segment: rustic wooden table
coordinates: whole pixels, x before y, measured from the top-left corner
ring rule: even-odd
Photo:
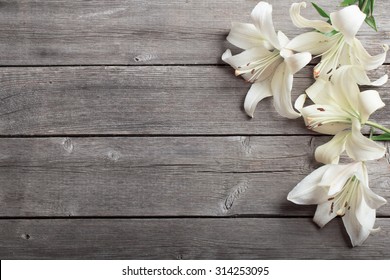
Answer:
[[[313,161],[313,149],[330,138],[309,133],[301,121],[282,119],[275,112],[269,99],[259,105],[253,119],[248,119],[243,110],[243,101],[249,85],[233,75],[233,70],[222,63],[220,56],[229,45],[225,40],[231,21],[250,21],[249,14],[258,1],[202,0],[158,1],[116,0],[70,1],[62,0],[7,0],[0,3],[0,259],[30,258],[199,259],[330,258],[390,258],[390,203],[377,212],[377,224],[383,231],[370,237],[362,247],[352,249],[340,219],[336,219],[320,231],[311,220],[316,206],[297,206],[287,201],[286,196],[293,186],[319,165]],[[390,23],[389,18],[390,2],[377,2],[376,18],[380,30],[377,34],[364,25],[358,35],[371,53],[380,53],[380,43],[389,43]],[[390,202],[389,161],[385,158],[370,164],[371,187]],[[302,31],[293,26],[288,15],[288,8],[293,1],[270,1],[274,6],[274,24],[291,38]],[[311,65],[296,75],[293,93],[297,97],[311,82]],[[372,116],[375,120],[390,126],[389,107]],[[327,10],[334,10],[339,1],[317,0]],[[390,106],[388,84],[379,90],[384,101]],[[390,69],[386,64],[371,75],[376,77]]]

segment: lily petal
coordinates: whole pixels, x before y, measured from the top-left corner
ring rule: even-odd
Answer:
[[[367,168],[365,164],[363,162],[362,167],[362,172],[357,173],[355,176],[358,178],[362,185],[362,192],[364,201],[366,202],[369,207],[373,209],[377,209],[387,203],[386,199],[376,194],[369,188],[368,175]]]
[[[381,158],[385,155],[386,149],[382,146],[371,140],[362,135],[360,131],[361,126],[358,120],[354,118],[352,126],[352,134],[347,138],[346,145],[346,151],[349,157],[357,161],[362,161],[373,160]]]
[[[312,130],[323,134],[327,134],[334,135],[343,130],[350,127],[350,115],[338,106],[328,105],[318,105],[316,104],[314,105],[307,106],[301,109],[301,113],[304,118],[306,124],[308,128]]]
[[[369,77],[367,76],[366,71],[363,66],[353,65],[343,66],[345,67],[349,67],[351,68],[350,72],[354,81],[358,84],[361,85],[381,86],[385,84],[386,83],[388,79],[388,74],[384,75],[373,82],[371,82]]]
[[[384,75],[370,84],[370,85],[375,86],[381,86],[385,84],[386,82],[387,84],[388,79],[388,75],[386,74]]]
[[[330,212],[332,202],[331,201],[327,201],[323,203],[318,205],[314,216],[313,220],[318,226],[322,228],[323,227],[331,220],[335,217],[337,216],[337,215],[336,211]]]
[[[321,32],[326,33],[333,31],[334,29],[331,25],[324,21],[320,20],[309,20],[305,18],[300,15],[300,11],[301,7],[306,8],[306,3],[304,2],[300,2],[302,3],[294,3],[291,5],[290,12],[290,16],[294,25],[300,28],[313,28]]]
[[[293,81],[293,75],[288,71],[286,63],[282,62],[276,69],[271,82],[271,88],[274,98],[274,106],[276,110],[281,116],[292,119],[300,117],[300,114],[296,112],[293,108],[291,101],[291,93]]]
[[[361,190],[358,188],[352,198],[352,201],[350,202],[351,208],[350,210],[346,212],[342,219],[347,232],[351,240],[352,246],[360,246],[367,239],[371,232],[371,230],[375,221],[375,210],[370,209],[364,202],[362,198]]]
[[[333,44],[332,36],[331,38],[321,33],[312,31],[314,32],[309,32],[301,34],[291,40],[286,46],[286,48],[293,50],[297,52],[308,52],[314,55],[319,55],[327,51]]]
[[[339,161],[340,156],[345,149],[345,144],[347,136],[351,133],[348,131],[341,131],[334,136],[331,141],[327,142],[327,143],[320,146],[315,150],[315,157],[316,161],[326,164],[337,164]]]
[[[360,90],[355,80],[357,77],[361,78],[361,76],[358,76],[359,71],[364,71],[360,66],[356,66],[346,65],[347,66],[342,66],[334,73],[332,78],[333,82],[334,91],[332,97],[339,106],[344,109],[353,111],[359,109],[359,96]]]
[[[345,184],[348,180],[350,178],[356,173],[357,169],[361,166],[361,162],[354,162],[349,164],[343,165],[328,165],[330,166],[323,176],[320,183],[317,185],[324,187],[328,186],[329,188],[328,192],[328,196],[333,196],[341,191]]]
[[[299,71],[311,61],[311,54],[308,52],[304,52],[300,53],[297,53],[285,58],[284,61],[286,64],[289,72],[293,75],[297,72]]]
[[[325,104],[344,109],[344,110],[353,111],[358,109],[358,95],[360,92],[357,83],[366,84],[370,84],[370,80],[365,73],[364,69],[360,66],[352,65],[345,65],[337,69],[333,74],[331,80],[320,77],[305,91],[315,104]]]
[[[368,120],[369,116],[377,110],[384,107],[385,105],[381,99],[378,92],[374,90],[365,90],[367,91],[360,92],[359,97],[360,108],[359,110],[361,114],[361,122],[364,123]]]
[[[347,43],[352,44],[356,34],[360,28],[366,17],[366,14],[362,12],[357,5],[350,5],[336,12],[331,13],[330,16],[331,21],[334,28],[342,33]]]
[[[368,175],[366,165],[362,163],[362,172],[356,175],[360,181],[362,188],[361,187],[362,195],[362,205],[359,205],[356,212],[357,218],[362,225],[366,227],[372,231],[374,225],[375,217],[375,211],[372,210],[377,209],[382,206],[388,202],[383,198],[376,194],[369,188],[368,183]],[[359,179],[359,176],[363,176],[363,179]],[[371,220],[367,221],[368,216]],[[370,211],[366,209],[372,209],[371,211]]]
[[[279,49],[281,48],[278,38],[275,31],[272,19],[272,6],[269,4],[265,2],[259,2],[252,11],[251,16],[255,24],[255,25],[261,33],[265,39],[267,39],[271,45],[273,45],[274,48]]]
[[[353,81],[360,85],[371,85],[371,82],[363,66],[359,65],[346,65],[342,67],[344,69],[350,74]]]
[[[306,100],[307,96],[306,94],[301,94],[296,100],[294,104],[294,108],[300,112],[303,107]]]
[[[352,57],[353,55],[354,57],[354,52],[349,44],[339,42],[342,44],[341,51],[339,58],[339,65],[352,65],[354,60]],[[345,41],[344,37],[342,41],[345,42]],[[334,37],[336,36],[331,36]]]
[[[322,134],[329,135],[334,135],[341,131],[349,128],[350,126],[350,124],[340,123],[330,123],[311,129],[314,131]]]
[[[325,165],[315,170],[307,176],[288,193],[287,199],[297,204],[318,204],[327,201],[327,190],[324,188],[316,186],[321,180],[325,172],[329,169],[330,165]]]
[[[386,199],[374,193],[371,189],[367,187],[363,187],[363,197],[368,206],[373,209],[376,209],[386,204],[387,203]]]
[[[282,31],[278,31],[277,36],[278,34],[278,40],[281,46],[281,48],[283,48],[288,44],[290,40],[288,38]]]
[[[227,37],[227,41],[241,49],[249,49],[254,47],[263,46],[268,49],[272,49],[272,45],[269,44],[267,40],[265,40],[260,31],[252,24],[246,23],[232,22],[230,33]]]
[[[360,186],[363,186],[367,188],[369,188],[368,173],[366,165],[362,162],[357,170],[356,174],[355,172],[355,177],[360,181],[362,185]]]
[[[386,57],[389,46],[385,44],[386,45],[382,45],[384,52],[374,56],[371,56],[364,48],[359,40],[355,38],[353,41],[354,52],[356,57],[358,61],[355,63],[361,64],[364,68],[366,70],[373,70],[377,68],[385,62]]]
[[[312,85],[307,88],[305,92],[312,101],[316,104],[332,105],[335,103],[331,101],[331,95],[329,94],[332,89],[331,87],[331,83],[327,80],[320,78],[318,78]]]
[[[251,87],[246,96],[244,103],[244,108],[247,114],[251,117],[253,117],[257,104],[264,98],[272,96],[272,94],[270,86],[270,83],[267,79],[266,81],[254,83]]]

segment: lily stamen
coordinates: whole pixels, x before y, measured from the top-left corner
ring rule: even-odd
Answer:
[[[336,213],[339,217],[345,215],[346,211],[351,209],[346,207],[350,204],[350,201],[355,194],[356,196],[356,190],[358,187],[360,182],[355,176],[349,178],[338,195],[337,194],[333,203],[338,209]],[[334,207],[331,207],[331,211],[332,209]]]
[[[267,69],[269,67],[275,62],[279,59],[281,59],[280,53],[278,50],[274,50],[271,54],[258,60],[248,63],[244,66],[237,67],[235,71],[235,75],[237,76],[245,74],[251,74],[250,78],[246,77],[247,82],[252,82],[252,83],[257,81]],[[244,68],[249,68],[247,69],[242,69]]]
[[[334,116],[332,117],[327,117],[319,118],[321,117],[313,118],[308,117],[306,118],[307,124],[307,128],[312,130],[313,129],[314,129],[325,124],[336,123],[340,123],[350,124],[352,120],[343,116]]]
[[[342,34],[340,33],[336,33],[336,34],[332,36],[332,41],[335,41],[331,48],[330,48],[323,53],[321,55],[322,58],[320,63],[314,68],[313,73],[314,78],[319,78],[319,76],[324,75],[329,75],[335,70],[340,67],[340,63],[339,63],[341,55],[347,45],[345,44],[345,40]]]

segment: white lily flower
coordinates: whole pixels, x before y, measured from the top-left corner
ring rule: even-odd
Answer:
[[[338,215],[342,217],[343,223],[350,238],[353,246],[359,246],[365,241],[371,232],[375,231],[374,226],[376,215],[376,209],[385,204],[386,200],[373,192],[369,187],[367,169],[363,162],[355,162],[347,165],[335,165],[331,164],[323,166],[314,171],[301,181],[288,195],[287,199],[297,204],[318,204],[316,212],[313,220],[321,227],[325,226],[328,222]]]
[[[304,28],[313,28],[318,31],[309,32],[302,34],[291,40],[287,46],[290,49],[299,52],[307,51],[314,55],[321,56],[321,61],[314,69],[313,73],[315,78],[322,76],[328,76],[341,65],[361,65],[366,70],[372,70],[377,68],[384,63],[388,49],[388,45],[383,45],[384,52],[375,56],[371,56],[364,48],[359,40],[355,36],[367,16],[355,5],[348,6],[336,12],[330,13],[330,18],[332,25],[322,20],[308,20],[300,15],[300,9],[306,7],[306,2],[292,4],[290,11],[290,15],[293,22],[297,27]],[[382,83],[386,82],[387,76],[382,78]]]
[[[303,102],[301,96],[297,102],[301,104],[296,106],[300,111],[308,128],[314,131],[325,134],[335,135],[331,141],[317,148],[315,153],[315,157],[317,161],[325,164],[338,163],[340,155],[346,150],[348,156],[357,161],[364,161],[377,159],[384,156],[386,149],[372,140],[362,135],[361,128],[368,120],[370,115],[378,109],[385,106],[380,97],[377,91],[373,90],[360,91],[356,81],[364,84],[369,80],[364,71],[361,67],[351,66],[343,66],[335,71],[330,81],[319,79],[310,87],[305,92],[315,104],[302,108]]]
[[[240,75],[249,82],[253,83],[245,99],[244,108],[247,114],[252,117],[258,102],[267,97],[273,96],[275,109],[281,115],[288,118],[296,118],[300,116],[294,109],[291,103],[291,92],[293,81],[293,75],[305,66],[311,60],[311,56],[309,52],[300,53],[294,54],[291,50],[284,48],[290,40],[280,31],[276,35],[272,20],[272,6],[265,2],[259,2],[251,14],[254,24],[237,23],[233,23],[231,31],[226,39],[237,47],[245,49],[245,51],[237,55],[232,56],[231,50],[227,50],[222,56],[222,60],[229,64],[236,69],[236,76]]]

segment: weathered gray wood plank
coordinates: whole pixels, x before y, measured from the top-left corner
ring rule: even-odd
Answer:
[[[313,216],[315,206],[297,206],[285,200],[288,192],[303,178],[318,166],[312,155],[315,147],[327,140],[327,137],[292,136],[288,137],[172,137],[90,138],[34,138],[0,139],[0,217],[47,216],[227,216],[234,215]],[[371,188],[390,202],[390,181],[389,164],[386,158],[369,164]],[[390,216],[390,205],[385,205],[377,211],[379,216]]]
[[[352,249],[348,246],[349,242],[340,218],[333,221],[321,230],[307,218],[276,219],[264,218],[241,219],[237,218],[229,219],[86,219],[4,220],[0,220],[0,259],[86,259],[90,258],[107,259],[386,259],[390,258],[390,219],[377,219],[376,225],[380,226],[382,230],[373,236],[369,237],[362,247]]]
[[[260,103],[253,119],[248,118],[243,109],[243,102],[250,85],[239,78],[234,77],[231,67],[204,67],[196,66],[188,67],[140,66],[138,67],[86,67],[0,68],[0,135],[57,135],[86,134],[124,134],[128,135],[141,134],[162,134],[166,135],[187,134],[203,135],[208,134],[311,134],[305,127],[302,120],[289,120],[278,116],[274,109],[270,98]],[[303,92],[312,82],[309,67],[296,75],[293,93],[295,97]],[[385,125],[390,125],[388,106],[371,117]],[[384,101],[390,106],[390,97],[386,93],[389,89],[389,84],[379,89]],[[375,77],[389,70],[389,65],[371,74]]]
[[[225,40],[232,21],[250,22],[250,13],[259,0],[244,1],[234,0],[197,1],[181,0],[170,1],[162,0],[150,1],[128,0],[102,0],[88,1],[44,0],[40,1],[8,0],[1,1],[0,14],[1,37],[0,42],[0,65],[43,65],[118,64],[210,64],[221,63],[220,56],[227,47],[231,47]],[[390,8],[390,3],[382,0],[374,11],[380,32],[376,33],[364,26],[358,36],[372,53],[380,52],[380,43],[389,43],[388,32],[390,28],[387,12]],[[295,1],[270,1],[274,6],[274,19],[276,28],[282,30],[291,38],[303,31],[293,26],[288,13],[290,4]],[[338,1],[319,0],[315,1],[329,11],[338,10]],[[312,7],[303,12],[313,18],[320,18]]]

